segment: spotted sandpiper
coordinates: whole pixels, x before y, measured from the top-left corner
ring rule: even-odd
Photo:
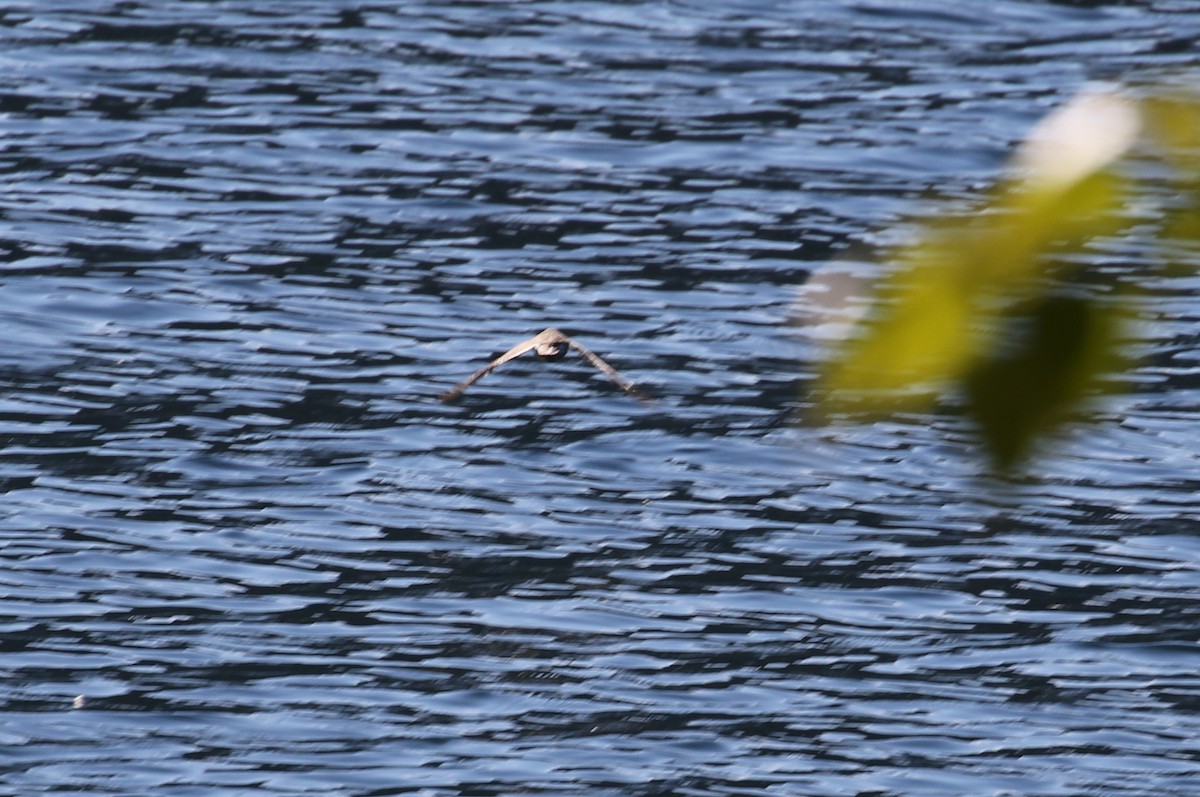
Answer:
[[[457,398],[469,387],[496,368],[532,350],[540,358],[552,361],[561,360],[570,349],[575,349],[590,363],[607,376],[627,393],[645,401],[650,400],[633,383],[625,378],[604,360],[584,346],[555,328],[548,328],[531,338],[520,343],[475,372],[440,397],[443,402],[448,402]]]

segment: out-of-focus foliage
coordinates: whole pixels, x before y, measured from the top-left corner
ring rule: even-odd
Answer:
[[[1081,290],[1090,241],[1119,232],[1128,221],[1127,209],[1137,185],[1127,154],[1160,158],[1191,197],[1173,212],[1163,211],[1167,234],[1200,242],[1200,96],[1171,88],[1139,92],[1093,91],[1080,96],[1039,123],[1013,159],[1013,176],[1001,183],[970,212],[930,222],[914,242],[898,252],[876,292],[873,307],[839,351],[826,362],[818,389],[818,409],[824,419],[870,420],[901,411],[929,409],[948,396],[964,402],[994,463],[1004,469],[1013,465],[1100,389],[1107,376],[1122,367],[1121,342],[1135,296],[1129,291]]]
[[[1197,187],[1196,180],[1200,178],[1200,95],[1177,88],[1169,88],[1160,90],[1142,100],[1141,107],[1153,143],[1157,145],[1162,157],[1174,167],[1178,176],[1191,183],[1191,187]]]

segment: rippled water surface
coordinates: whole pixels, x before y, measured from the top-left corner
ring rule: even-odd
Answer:
[[[0,781],[6,793],[134,795],[1194,795],[1200,793],[1200,537],[1194,504],[1200,473],[1196,276],[1158,276],[1136,388],[1017,483],[984,480],[969,429],[952,417],[913,417],[871,427],[819,429],[793,423],[812,367],[807,280],[836,264],[870,279],[869,253],[932,195],[969,196],[983,187],[1030,124],[1090,80],[1197,65],[1200,13],[1192,3],[676,2],[395,3],[171,0],[8,4],[0,14],[0,380],[0,702]],[[491,357],[548,325],[564,328],[658,397],[638,404],[573,355],[558,364],[523,358],[492,374],[451,406],[436,397]],[[1138,254],[1118,257],[1139,278]]]

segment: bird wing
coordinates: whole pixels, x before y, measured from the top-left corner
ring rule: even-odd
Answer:
[[[475,372],[452,388],[441,395],[440,400],[444,402],[452,401],[462,394],[465,390],[496,368],[530,351],[542,341],[542,336],[546,333],[540,333],[539,335],[522,342]]]
[[[624,391],[643,401],[648,402],[652,400],[636,387],[634,383],[627,379],[600,357],[581,344],[570,338],[566,338],[566,342],[577,351],[591,364],[607,376]]]

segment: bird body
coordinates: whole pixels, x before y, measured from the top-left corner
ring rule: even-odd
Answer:
[[[520,343],[475,372],[440,397],[443,402],[454,400],[468,388],[496,368],[531,351],[543,359],[553,361],[562,360],[570,349],[576,350],[591,364],[607,376],[624,391],[642,400],[648,400],[646,396],[630,381],[625,378],[604,360],[579,343],[555,328],[548,328],[531,338]]]

